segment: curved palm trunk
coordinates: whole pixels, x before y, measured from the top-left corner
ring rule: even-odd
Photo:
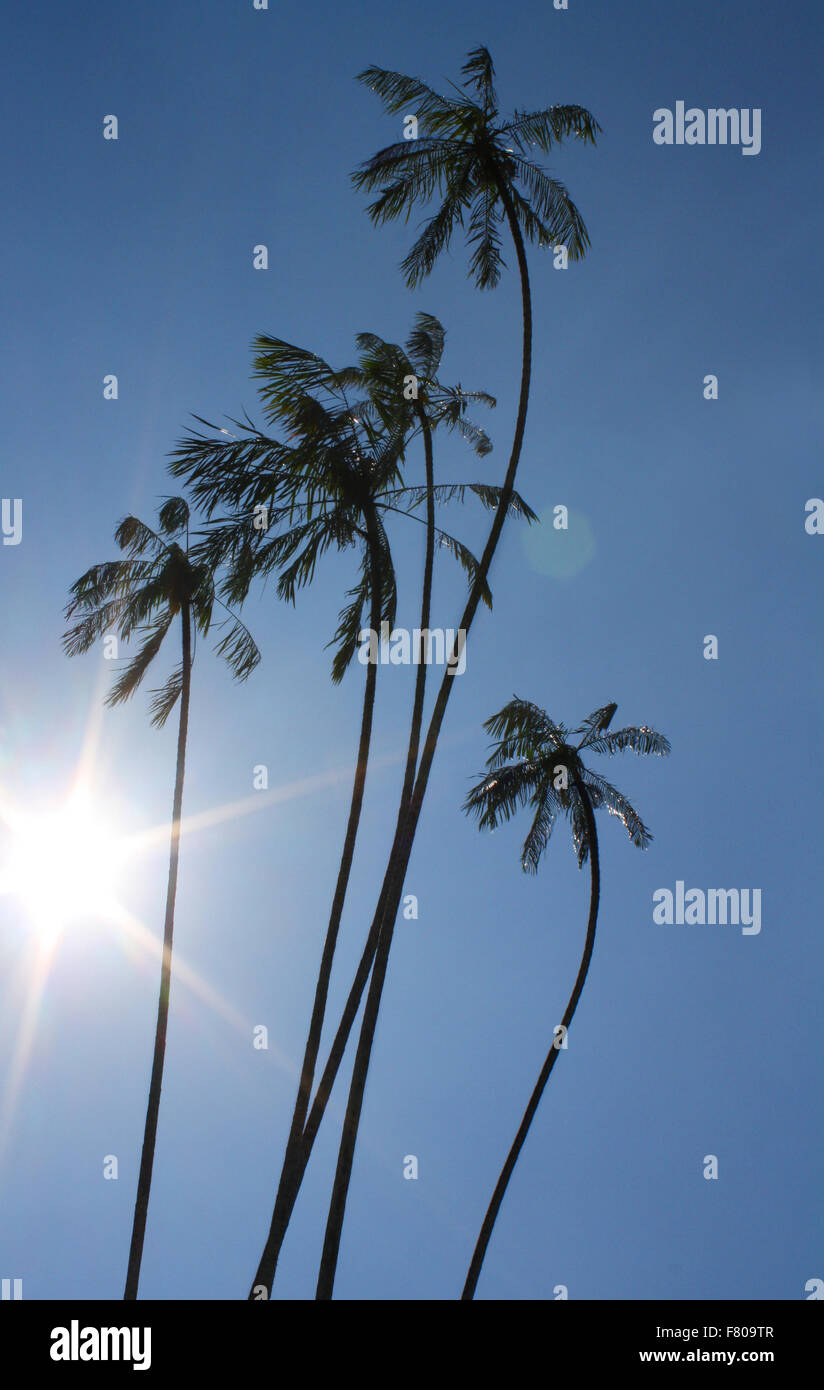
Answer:
[[[435,530],[434,475],[433,450],[431,429],[423,408],[419,406],[418,413],[422,428],[425,462],[425,479],[427,491],[425,556],[420,625],[421,632],[429,629],[434,565]],[[410,735],[405,773],[398,819],[399,824],[411,797],[417,765],[422,727],[426,680],[425,652],[420,651],[416,679]]]
[[[464,1302],[473,1298],[490,1237],[511,1176],[560,1049],[553,1044],[545,1061],[497,1183],[476,1244],[461,1297]],[[581,800],[587,829],[591,868],[591,891],[589,917],[584,950],[575,984],[562,1020],[562,1026],[568,1030],[587,976],[594,945],[600,893],[600,876],[597,835],[592,807],[587,791],[580,783],[576,783]]]
[[[182,646],[182,683],[174,795],[161,974],[154,1053],[125,1289],[124,1300],[136,1300],[140,1271],[152,1175],[165,1052],[171,976],[173,929],[179,855],[181,818],[191,679],[191,612],[189,603],[181,604]]]
[[[254,1300],[256,1289],[262,1286],[271,1294],[280,1251],[325,1108],[374,957],[378,932],[373,932],[368,938],[346,1009],[355,1004],[342,1036],[342,1046],[331,1074],[328,1065],[323,1074],[308,1125],[304,1128],[319,1047],[334,948],[334,938],[328,956],[328,965],[318,1017],[313,1013],[312,1025],[316,1030],[311,1058],[309,1044],[304,1062],[300,1115],[296,1106],[281,1174],[270,1230],[249,1297]],[[435,516],[434,511],[434,469],[431,431],[422,409],[420,415],[423,431],[427,490],[427,531],[421,613],[421,629],[429,627],[434,559]],[[417,669],[410,736],[399,817],[404,814],[412,789],[417,762],[425,696],[426,668],[422,661]],[[339,923],[354,847],[354,833],[338,913]],[[373,702],[376,667],[369,665],[367,680],[372,676]],[[380,612],[372,618],[372,630],[379,630]],[[363,755],[363,775],[365,780],[368,740]],[[317,1013],[321,986],[320,979],[314,1007]],[[325,948],[322,972],[327,958]],[[339,874],[338,889],[342,886]]]
[[[376,692],[377,664],[370,662],[367,666],[360,737],[347,828],[321,961],[298,1091],[284,1157],[269,1233],[248,1298],[255,1299],[255,1290],[264,1285],[270,1294],[285,1229],[302,1177],[302,1168],[298,1177],[298,1153],[311,1095],[323,1025],[334,956],[356,843],[366,781]],[[381,618],[381,593],[376,547],[372,547],[373,578],[370,615],[371,630],[379,633]]]
[[[388,864],[376,917],[380,933],[354,1066],[327,1223],[316,1296],[319,1301],[332,1298],[341,1234],[364,1093],[382,992],[400,898],[439,735],[454,678],[445,671],[432,714],[409,807]],[[529,278],[523,241],[509,192],[502,184],[500,191],[515,246],[521,281],[523,322],[522,368],[518,413],[511,454],[499,502],[470,596],[459,627],[468,635],[498,543],[513,491],[526,422],[531,373],[532,319]]]

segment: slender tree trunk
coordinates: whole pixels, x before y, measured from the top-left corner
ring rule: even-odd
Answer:
[[[328,1218],[316,1294],[317,1300],[331,1300],[356,1140],[381,997],[400,897],[440,731],[454,678],[445,671],[427,733],[409,809],[404,821],[397,850],[393,847],[376,916],[383,921],[375,957],[350,1088]],[[474,584],[459,627],[468,635],[501,533],[512,496],[525,428],[531,373],[532,313],[528,271],[523,241],[509,192],[502,184],[500,191],[516,250],[521,282],[523,321],[522,369],[518,412],[511,454],[500,498]]]
[[[462,1301],[473,1299],[486,1251],[508,1184],[559,1051],[556,1040],[550,1049],[497,1183],[476,1244],[461,1297]],[[591,891],[589,917],[584,950],[575,984],[562,1020],[564,1030],[569,1028],[587,976],[594,945],[600,893],[600,876],[597,835],[591,802],[585,787],[576,782],[582,805],[587,829],[591,869]]]
[[[418,415],[421,423],[424,446],[425,466],[425,480],[427,492],[426,513],[426,535],[424,573],[422,591],[420,628],[422,632],[429,629],[434,565],[435,531],[434,471],[432,433],[423,406],[419,404]],[[409,744],[398,819],[399,824],[405,814],[411,797],[417,766],[422,726],[426,681],[426,653],[421,650],[418,654],[418,661]]]
[[[304,1061],[305,1100],[297,1129],[297,1107],[294,1115],[277,1194],[270,1230],[249,1297],[254,1300],[257,1290],[264,1286],[270,1297],[282,1243],[302,1182],[317,1130],[325,1108],[372,963],[378,934],[371,933],[364,950],[347,1006],[354,1002],[353,1016],[344,1029],[340,1053],[330,1074],[328,1066],[322,1077],[307,1129],[303,1129],[316,1064],[332,959],[331,951],[309,1075]],[[423,432],[427,491],[427,530],[421,612],[421,629],[428,629],[430,619],[435,535],[434,492],[434,469],[431,431],[422,407],[419,411]],[[399,819],[405,813],[414,781],[422,725],[426,678],[426,666],[422,660],[417,668],[409,744],[401,800]],[[380,613],[371,625],[378,630]],[[377,669],[370,666],[368,675]]]
[[[367,666],[360,737],[347,828],[321,961],[298,1091],[284,1157],[269,1233],[249,1295],[250,1300],[255,1299],[257,1290],[262,1286],[270,1293],[287,1220],[292,1208],[302,1176],[297,1177],[298,1154],[312,1090],[325,1013],[334,955],[350,876],[362,807],[371,739],[377,678],[377,662],[370,662]],[[373,632],[379,633],[381,621],[381,586],[378,548],[373,539],[370,545],[371,588],[370,623]]]
[[[125,1289],[124,1300],[135,1300],[137,1295],[151,1183],[165,1053],[171,976],[173,931],[179,855],[182,804],[191,679],[191,610],[187,601],[181,605],[182,646],[182,681],[176,768],[161,974],[154,1053]]]

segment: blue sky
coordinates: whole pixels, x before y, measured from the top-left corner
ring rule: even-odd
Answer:
[[[587,105],[604,128],[596,150],[561,147],[549,164],[583,210],[593,245],[584,262],[559,272],[548,253],[530,249],[535,321],[533,386],[518,488],[537,511],[569,506],[569,536],[508,525],[493,566],[494,614],[480,612],[448,713],[407,880],[420,918],[398,922],[370,1074],[335,1287],[338,1298],[457,1298],[485,1206],[577,972],[590,887],[560,825],[536,879],[519,871],[523,822],[482,837],[459,807],[487,752],[482,722],[517,692],[573,726],[598,705],[618,701],[616,725],[647,722],[671,738],[671,758],[595,760],[637,806],[656,838],[642,855],[613,820],[600,824],[603,883],[598,941],[582,1001],[499,1215],[477,1296],[552,1299],[559,1284],[574,1298],[803,1299],[806,1280],[824,1276],[818,1166],[821,754],[820,576],[824,538],[805,533],[805,501],[822,495],[820,269],[811,231],[821,221],[818,7],[695,4],[439,5],[252,9],[251,0],[142,8],[115,1],[81,7],[13,5],[3,94],[5,221],[3,497],[24,499],[23,543],[0,549],[0,773],[4,803],[23,808],[62,798],[88,749],[101,818],[122,835],[163,826],[170,812],[176,727],[150,728],[146,696],[100,715],[110,667],[98,653],[68,662],[60,645],[68,586],[90,563],[114,554],[113,526],[129,510],[147,518],[176,486],[165,460],[192,415],[257,414],[249,344],[267,332],[347,362],[359,330],[402,341],[418,309],[437,314],[448,331],[443,377],[494,393],[493,455],[479,463],[458,440],[441,442],[435,468],[442,479],[503,478],[517,403],[520,334],[518,284],[511,267],[493,294],[472,288],[460,238],[415,294],[397,272],[413,227],[372,228],[348,174],[398,130],[354,75],[370,63],[419,75],[441,90],[478,42],[491,48],[504,108]],[[346,555],[329,559],[294,610],[257,593],[244,611],[264,654],[259,671],[237,688],[204,642],[195,669],[184,815],[191,818],[252,799],[252,767],[265,762],[271,788],[247,815],[213,817],[183,839],[175,949],[206,991],[175,980],[141,1297],[244,1298],[266,1234],[345,823],[364,672],[357,665],[333,688],[327,643],[354,567]],[[18,1091],[11,1090],[38,945],[22,905],[0,900],[4,1146],[0,1160],[1,1269],[32,1298],[116,1298],[122,1295],[154,1031],[158,966],[107,922],[87,922],[64,934],[44,986]],[[333,987],[332,1016],[342,1003],[373,909],[394,818],[412,689],[411,668],[380,669],[373,761]],[[312,1297],[345,1093],[340,1079],[284,1249],[275,1297]],[[654,145],[653,111],[677,103],[762,110],[762,150]],[[653,924],[652,894],[681,880],[688,886],[762,889],[762,930]],[[123,874],[122,901],[159,938],[165,890],[164,837]],[[400,623],[415,626],[422,537],[394,536],[401,586]],[[463,580],[439,565],[435,625],[457,624]],[[484,518],[469,506],[448,520],[470,544],[483,545]],[[591,536],[580,568],[557,550]],[[252,269],[252,246],[268,246],[269,271]],[[119,1156],[119,1180],[103,1180],[104,1155]],[[256,1024],[269,1027],[269,1051],[251,1047]],[[118,374],[118,401],[103,400],[105,374]],[[403,1180],[404,1155],[418,1156],[419,1180]],[[119,140],[101,138],[108,113],[119,116]],[[705,374],[718,375],[718,400],[703,399]],[[703,1178],[704,1155],[718,1156],[719,1179]],[[718,636],[718,661],[703,659],[705,635]]]

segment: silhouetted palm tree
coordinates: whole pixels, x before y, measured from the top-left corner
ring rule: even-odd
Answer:
[[[152,699],[153,725],[162,726],[179,699],[180,709],[160,987],[153,1061],[124,1298],[135,1299],[137,1294],[152,1174],[164,1062],[170,990],[173,936],[192,663],[192,625],[205,635],[210,629],[215,601],[222,604],[215,594],[214,572],[208,564],[193,562],[174,537],[188,531],[190,515],[186,500],[176,497],[168,499],[159,510],[159,535],[133,515],[121,520],[115,532],[115,541],[129,558],[93,565],[72,587],[66,617],[79,619],[64,635],[64,647],[69,656],[88,651],[101,636],[114,631],[120,641],[143,635],[142,647],[120,672],[105,702],[111,707],[128,699],[137,689],[160,650],[176,616],[181,619],[182,662]],[[237,679],[246,679],[261,658],[247,627],[227,610],[228,616],[219,625],[227,628],[217,647]]]
[[[538,112],[516,112],[510,121],[500,121],[492,58],[484,46],[471,51],[462,69],[465,80],[456,98],[442,97],[418,79],[370,66],[358,78],[378,93],[390,114],[413,110],[423,129],[416,139],[398,141],[364,162],[352,177],[356,188],[381,192],[367,210],[375,223],[408,217],[415,205],[439,195],[443,200],[402,263],[408,285],[415,286],[430,272],[455,230],[469,212],[470,274],[481,290],[497,285],[502,267],[500,224],[505,217],[514,243],[521,284],[523,331],[520,394],[512,450],[491,528],[459,628],[468,635],[511,502],[525,427],[531,377],[532,307],[524,238],[548,247],[563,242],[572,261],[581,258],[590,242],[582,218],[563,186],[525,156],[530,145],[546,152],[569,135],[593,143],[600,128],[590,113],[580,106],[554,106]],[[318,1281],[317,1299],[331,1299],[360,1114],[389,952],[409,858],[452,683],[446,672],[437,696],[406,811],[401,812],[370,934],[379,936],[348,1099]]]
[[[640,754],[668,755],[671,746],[666,738],[646,726],[607,732],[617,706],[613,703],[593,712],[573,733],[562,724],[555,724],[542,709],[516,697],[483,726],[497,741],[487,761],[488,772],[467,797],[463,810],[479,819],[479,827],[492,829],[513,816],[519,807],[528,807],[534,816],[522,850],[522,869],[535,874],[559,813],[569,818],[579,867],[589,858],[591,867],[590,910],[584,950],[576,981],[561,1023],[561,1033],[556,1033],[494,1191],[475,1248],[461,1299],[472,1300],[500,1205],[563,1040],[573,1018],[587,974],[594,945],[600,890],[598,845],[594,811],[603,807],[621,820],[634,844],[643,850],[653,837],[629,802],[605,778],[585,767],[579,754],[584,750],[609,755],[628,749]],[[569,740],[577,734],[583,735],[574,747]]]
[[[495,402],[487,394],[442,386],[434,374],[445,344],[442,326],[429,316],[420,314],[407,345],[409,355],[371,334],[359,335],[360,358],[357,366],[336,370],[317,355],[276,338],[261,336],[255,340],[255,370],[268,422],[284,425],[291,442],[284,444],[258,431],[250,420],[230,422],[240,431],[238,439],[201,419],[213,433],[191,432],[173,453],[172,473],[187,478],[193,494],[211,519],[220,504],[230,503],[235,513],[210,520],[210,532],[199,548],[211,562],[227,565],[226,596],[242,603],[254,579],[279,570],[278,595],[293,602],[298,588],[312,579],[317,558],[329,547],[361,549],[361,577],[340,617],[332,679],[340,680],[355,654],[365,610],[369,609],[371,630],[395,623],[396,586],[384,519],[393,514],[412,516],[423,502],[427,503],[427,555],[421,628],[428,627],[433,551],[437,542],[459,560],[473,586],[477,580],[477,562],[466,546],[434,523],[434,500],[450,501],[472,491],[486,507],[496,507],[500,489],[479,483],[432,487],[432,431],[441,425],[459,430],[480,455],[492,449],[487,436],[465,416],[469,401]],[[378,668],[368,663],[360,741],[348,823],[322,958],[297,1099],[270,1232],[250,1298],[262,1284],[270,1290],[279,1249],[306,1164],[298,1158],[320,1041],[333,958],[355,846],[365,783]],[[422,487],[404,486],[400,465],[411,437],[423,432],[428,483]],[[426,665],[418,665],[413,730],[420,727]],[[509,507],[533,518],[532,512],[514,492]],[[416,396],[406,395],[404,377],[414,376]],[[263,509],[265,525],[256,526],[256,513]],[[482,584],[481,595],[490,604],[488,584]]]
[[[457,430],[481,457],[493,448],[485,432],[466,417],[468,403],[496,404],[490,395],[442,385],[437,376],[445,345],[445,330],[436,318],[419,312],[404,350],[368,332],[357,335],[358,365],[335,375],[335,385],[346,385],[366,394],[356,407],[360,419],[373,418],[391,433],[401,424],[405,451],[417,433],[423,436],[426,481],[422,487],[402,486],[381,492],[380,505],[384,513],[399,511],[411,516],[419,503],[426,504],[426,543],[421,608],[420,631],[429,629],[435,541],[454,551],[455,542],[435,526],[435,503],[463,499],[467,491],[475,494],[488,508],[496,506],[500,489],[479,483],[434,485],[432,433],[439,427]],[[345,1023],[317,1094],[309,1130],[304,1130],[317,1061],[335,945],[354,847],[354,835],[347,838],[320,969],[297,1100],[294,1110],[269,1233],[250,1292],[252,1299],[262,1287],[270,1293],[281,1246],[351,1026],[351,1020]],[[418,753],[426,682],[426,660],[421,658],[417,666],[412,717],[401,803],[405,811],[413,782]],[[272,377],[267,378],[268,401],[293,400],[293,385],[289,379],[291,352],[287,355],[288,345],[279,344],[274,364],[278,370],[276,398],[271,391]],[[350,998],[349,1011],[354,1018],[376,947],[376,934],[367,941]],[[535,516],[515,492],[510,506],[532,520]],[[331,378],[324,372],[323,383],[328,389]],[[266,370],[271,372],[272,361],[267,355]],[[361,765],[365,775],[366,744]],[[261,346],[274,340],[257,340]]]

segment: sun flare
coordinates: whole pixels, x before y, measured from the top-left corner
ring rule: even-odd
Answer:
[[[116,877],[122,858],[122,847],[108,829],[101,815],[95,814],[85,798],[75,795],[62,807],[35,814],[16,813],[8,819],[8,843],[5,861],[0,867],[0,891],[13,896],[21,905],[38,932],[46,937],[59,934],[68,925],[108,917],[116,911]]]

